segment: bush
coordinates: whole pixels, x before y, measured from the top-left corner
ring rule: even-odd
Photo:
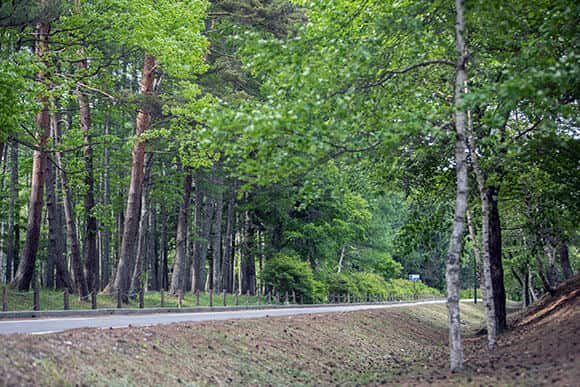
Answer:
[[[294,291],[297,298],[303,297],[305,302],[310,303],[323,302],[327,293],[327,289],[324,283],[314,280],[314,276],[311,268],[309,264],[292,255],[279,255],[267,261],[261,274],[261,278],[268,288],[275,289],[282,294],[288,291],[290,295]]]
[[[420,281],[412,281],[404,279],[395,279],[387,281],[386,291],[389,295],[398,296],[413,296],[414,294],[421,295],[441,295],[441,292],[438,290],[430,287]]]
[[[384,279],[379,275],[374,273],[364,272],[356,272],[352,273],[352,277],[355,283],[358,290],[357,296],[364,297],[368,295],[375,296],[383,296],[383,297],[387,295],[386,283]]]
[[[402,265],[398,262],[394,260],[390,254],[386,253],[379,253],[375,255],[375,263],[374,272],[382,276],[386,280],[399,277],[403,269]]]
[[[330,273],[325,275],[324,280],[327,286],[327,291],[329,295],[338,295],[349,294],[353,295],[358,294],[358,288],[352,277],[351,273],[340,272],[342,273]]]

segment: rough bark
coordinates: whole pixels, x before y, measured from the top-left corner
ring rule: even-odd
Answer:
[[[140,214],[140,205],[143,186],[145,154],[145,141],[139,138],[149,127],[150,123],[150,114],[143,105],[137,114],[136,133],[137,138],[133,147],[132,158],[131,176],[125,216],[124,227],[119,260],[115,277],[113,284],[112,289],[107,289],[109,293],[121,291],[121,298],[124,303],[128,302],[128,294],[130,286],[132,273],[135,262],[136,245],[138,233]],[[152,94],[154,79],[155,59],[151,56],[146,54],[144,60],[143,74],[141,84],[141,94],[147,96]]]
[[[39,243],[43,202],[44,176],[46,168],[47,156],[45,149],[50,132],[49,105],[49,97],[43,94],[38,101],[42,109],[36,114],[36,123],[38,128],[37,141],[38,148],[33,152],[31,185],[28,210],[28,216],[25,245],[23,255],[19,263],[12,285],[20,290],[28,290],[33,276]],[[36,31],[34,35],[36,55],[45,62],[45,67],[49,68],[47,58],[49,47],[50,25],[47,21],[42,21],[37,24]],[[46,82],[47,76],[44,69],[38,72],[37,79],[39,84]],[[40,0],[39,4],[43,7],[44,1]]]
[[[569,279],[573,277],[574,273],[570,261],[569,256],[569,252],[567,244],[563,241],[560,241],[559,246],[559,259],[561,268],[565,279]]]
[[[10,146],[10,193],[8,219],[8,228],[6,268],[5,273],[7,284],[12,280],[12,275],[14,272],[16,256],[16,249],[15,226],[18,216],[18,171],[19,167],[18,162],[18,142],[13,142]]]
[[[222,258],[223,260],[222,251],[222,228],[223,206],[222,178],[219,175],[215,180],[217,192],[215,194],[215,213],[214,220],[212,223],[212,232],[211,239],[212,259],[213,265],[212,269],[213,283],[213,287],[216,292],[221,292],[223,288],[223,265]]]
[[[176,254],[171,282],[170,291],[172,294],[176,294],[180,291],[185,292],[187,268],[190,264],[187,252],[187,238],[189,211],[191,202],[192,184],[193,178],[190,172],[184,176],[183,183],[183,199],[179,209],[177,223],[176,246]]]
[[[81,299],[88,299],[88,288],[81,258],[81,252],[77,229],[76,220],[68,178],[62,152],[59,151],[55,153],[59,174],[61,187],[63,196],[64,212],[68,240],[70,247],[71,264],[75,285]],[[55,144],[59,145],[61,141],[60,127],[58,124],[58,119],[53,115],[52,119],[54,140]]]
[[[241,290],[243,294],[249,293],[253,295],[256,290],[256,275],[255,260],[256,246],[255,239],[256,229],[254,224],[252,215],[248,212],[246,212],[244,222],[244,239],[240,264],[241,282]]]
[[[502,260],[502,251],[501,226],[498,205],[498,200],[499,188],[492,186],[488,186],[484,193],[487,197],[489,213],[487,220],[489,222],[488,231],[488,243],[491,278],[493,290],[496,329],[498,334],[507,329],[506,296],[504,282],[504,274]]]
[[[108,226],[103,228],[100,234],[101,238],[100,258],[101,283],[100,287],[103,288],[110,282],[110,254],[111,232]],[[108,144],[105,144],[104,148],[103,175],[103,204],[104,208],[108,209],[111,203],[110,182],[109,170],[110,166],[110,152]],[[107,114],[104,127],[104,134],[106,138],[110,134],[111,120],[110,114]]]
[[[55,188],[56,182],[56,173],[55,168],[52,162],[47,162],[45,185],[46,183],[46,203],[48,218],[49,237],[48,246],[48,255],[52,257],[54,267],[48,267],[45,282],[45,286],[52,288],[63,285],[72,293],[74,290],[74,285],[66,264],[66,248],[65,237],[63,233],[64,225],[62,222],[61,208],[58,203],[57,192]],[[54,268],[55,266],[58,280],[55,283]],[[58,123],[54,122],[53,126]]]
[[[467,51],[464,36],[464,0],[456,0],[456,48],[458,57],[455,74],[455,89],[454,102],[455,108],[454,117],[456,136],[455,155],[457,188],[454,221],[449,246],[446,275],[447,291],[447,300],[449,323],[450,367],[453,372],[463,368],[463,353],[461,339],[459,301],[459,280],[460,258],[462,250],[465,221],[468,199],[468,178],[467,174],[465,133],[466,121],[466,114],[463,108],[463,93],[467,80],[466,64],[467,60]]]
[[[229,293],[233,293],[234,288],[233,281],[233,272],[234,265],[233,261],[234,257],[235,209],[235,192],[232,188],[228,196],[226,215],[226,222],[224,244],[222,264],[222,289],[225,289]]]

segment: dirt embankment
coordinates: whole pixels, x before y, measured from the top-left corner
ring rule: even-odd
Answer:
[[[0,337],[0,385],[143,385],[215,384],[308,385],[406,384],[479,385],[518,384],[533,385],[574,385],[580,378],[580,320],[577,287],[560,295],[564,301],[555,298],[527,314],[518,314],[514,329],[500,338],[497,350],[490,353],[485,346],[485,337],[473,336],[482,320],[482,309],[469,304],[463,305],[467,367],[463,374],[449,374],[447,352],[446,310],[444,305],[434,305],[403,309],[391,309],[349,313],[218,322],[107,330],[81,330],[41,336],[16,335]]]

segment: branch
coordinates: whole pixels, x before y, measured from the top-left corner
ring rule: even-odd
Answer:
[[[447,60],[430,60],[428,61],[422,62],[414,64],[402,69],[392,70],[387,71],[385,76],[377,81],[364,85],[363,86],[364,89],[382,85],[396,75],[404,74],[418,68],[427,67],[433,65],[445,65],[455,67],[457,63]]]

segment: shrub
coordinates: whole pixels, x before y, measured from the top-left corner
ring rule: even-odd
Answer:
[[[261,274],[261,278],[268,288],[273,288],[284,294],[287,290],[290,294],[294,291],[297,298],[304,297],[304,302],[322,302],[327,292],[327,290],[324,284],[314,280],[314,276],[311,268],[309,264],[292,255],[279,255],[267,261]]]
[[[354,282],[358,290],[358,296],[364,297],[368,295],[375,296],[387,296],[386,284],[385,280],[379,275],[374,273],[364,272],[356,272],[351,275]]]

